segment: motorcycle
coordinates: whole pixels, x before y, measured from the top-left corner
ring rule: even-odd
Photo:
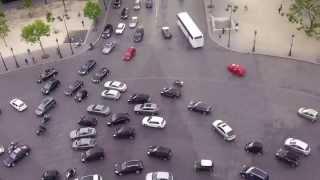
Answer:
[[[40,136],[41,135],[46,131],[46,127],[45,126],[41,124],[42,125],[39,125],[38,129],[36,131],[36,135]]]
[[[173,84],[178,87],[182,87],[184,83],[183,81],[179,80],[175,80]]]
[[[51,119],[50,116],[51,115],[45,114],[42,120],[41,119],[41,124],[45,124]]]
[[[74,168],[71,168],[67,169],[67,170],[65,174],[65,179],[68,180],[75,177],[76,175],[76,169]]]

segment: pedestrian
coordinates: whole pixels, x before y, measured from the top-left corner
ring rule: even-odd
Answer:
[[[248,11],[248,6],[246,4],[244,7],[244,11]]]
[[[79,19],[81,16],[81,12],[79,12],[78,15]]]
[[[235,24],[235,31],[237,32],[239,28],[239,23],[237,21]]]
[[[81,21],[81,22],[84,29],[84,20]]]
[[[25,58],[25,64],[28,65],[28,60],[29,59]]]
[[[283,7],[282,3],[278,9],[278,12],[280,15]]]
[[[223,27],[222,29],[222,34],[226,33],[225,32],[225,29]]]

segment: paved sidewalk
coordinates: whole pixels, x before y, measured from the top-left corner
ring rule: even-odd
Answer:
[[[212,31],[211,16],[218,17],[230,17],[230,13],[226,11],[227,4],[237,5],[239,7],[237,11],[232,14],[232,19],[239,23],[239,29],[237,32],[233,31],[230,34],[230,49],[240,52],[251,53],[253,48],[254,35],[254,31],[257,30],[256,39],[255,53],[283,57],[288,57],[290,47],[293,33],[294,35],[292,46],[292,55],[290,58],[301,60],[314,63],[320,63],[320,40],[317,40],[307,37],[304,32],[296,30],[296,25],[289,23],[285,15],[281,16],[278,11],[281,3],[283,7],[281,11],[285,14],[288,10],[290,4],[293,0],[270,0],[266,1],[246,0],[212,0],[214,6],[211,10],[207,5],[211,4],[211,0],[204,0],[205,9],[209,31],[208,31],[211,39],[220,45],[227,48],[228,42],[228,32],[226,31],[223,35],[221,31]]]

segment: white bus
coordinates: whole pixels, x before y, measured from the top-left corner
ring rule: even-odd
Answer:
[[[198,27],[194,22],[187,12],[181,12],[177,14],[177,23],[180,28],[190,43],[193,48],[203,47],[204,45],[204,38],[203,34]]]

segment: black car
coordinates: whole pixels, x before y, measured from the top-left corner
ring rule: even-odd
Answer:
[[[82,65],[78,72],[79,75],[85,75],[91,71],[94,67],[96,65],[96,61],[91,59],[92,60],[88,60],[84,65]]]
[[[104,26],[104,30],[101,35],[101,36],[103,39],[107,39],[110,38],[113,32],[113,26],[110,24],[106,24],[105,28]]]
[[[190,101],[188,106],[188,110],[201,113],[204,114],[209,114],[211,112],[212,108],[212,106],[205,103],[201,101]]]
[[[104,78],[110,74],[110,70],[108,68],[104,67],[100,69],[94,74],[94,75],[91,80],[93,83],[100,83],[103,79]]]
[[[153,4],[153,0],[145,0],[145,4],[146,8],[152,8]]]
[[[179,98],[181,95],[181,89],[176,87],[165,87],[167,88],[163,88],[160,93],[163,96],[171,98]]]
[[[166,26],[164,27],[162,27],[161,30],[162,34],[164,39],[171,39],[172,37],[172,33],[171,35],[170,28]]]
[[[130,96],[128,100],[128,103],[131,104],[143,104],[148,102],[152,100],[151,99],[150,95],[146,94],[134,94]]]
[[[164,160],[168,160],[171,159],[172,155],[172,152],[170,148],[161,146],[149,146],[147,151],[147,155],[153,157]]]
[[[101,160],[105,158],[104,149],[100,147],[97,146],[93,148],[88,150],[85,152],[81,153],[81,160],[82,162],[86,162],[98,160]]]
[[[112,7],[115,8],[120,8],[121,6],[121,0],[112,0]]]
[[[42,94],[44,95],[48,95],[60,85],[60,81],[56,79],[50,79],[49,81],[45,83],[43,87],[41,89]]]
[[[135,137],[135,129],[131,127],[121,126],[123,127],[116,128],[114,133],[113,136],[114,138],[125,139],[134,139]]]
[[[260,142],[256,141],[252,141],[248,143],[247,143],[244,148],[245,151],[248,152],[255,154],[263,154],[263,144]]]
[[[299,164],[299,155],[295,152],[290,150],[280,149],[275,153],[276,160],[277,159],[285,163],[292,167],[297,167]]]
[[[82,100],[86,98],[88,95],[88,91],[84,89],[83,89],[79,91],[78,91],[75,96],[74,98],[76,102],[82,102]]]
[[[42,174],[41,179],[42,180],[59,180],[60,176],[59,172],[56,170],[47,170]]]
[[[136,30],[133,37],[133,41],[136,42],[141,42],[143,40],[144,34],[144,28],[140,26],[136,29]]]
[[[127,113],[116,113],[112,114],[111,120],[107,122],[107,125],[110,126],[116,125],[120,124],[127,123],[130,121],[129,114]]]
[[[79,90],[84,84],[84,82],[80,80],[76,80],[76,81],[69,85],[67,87],[64,92],[65,95],[67,96],[71,96]]]
[[[80,126],[91,127],[95,127],[97,124],[98,123],[97,118],[89,116],[82,116],[81,118],[80,116],[80,121],[78,121],[78,123]]]
[[[35,114],[38,116],[42,116],[53,108],[55,107],[56,103],[55,99],[52,97],[47,97],[43,99],[40,104],[35,111]]]
[[[115,174],[116,174],[120,176],[126,174],[134,173],[139,174],[140,174],[143,169],[144,169],[143,162],[139,160],[129,160],[131,161],[127,161],[120,163],[116,163],[115,166],[115,171],[114,169]]]
[[[18,162],[30,154],[31,150],[31,148],[29,146],[25,145],[18,145],[18,146],[14,148],[12,152],[10,152],[8,157],[2,161],[6,167],[14,167],[17,162]]]
[[[129,9],[127,8],[123,8],[121,12],[121,19],[125,20],[126,19],[128,18],[129,14]]]
[[[248,180],[269,180],[269,176],[268,173],[261,169],[253,166],[248,166],[244,165],[241,170],[240,172],[240,176],[245,179]]]
[[[40,77],[38,81],[37,79],[37,83],[42,83],[42,82],[47,80],[51,78],[56,76],[58,73],[58,71],[54,68],[47,68],[49,69],[45,69],[41,74],[40,72]]]

